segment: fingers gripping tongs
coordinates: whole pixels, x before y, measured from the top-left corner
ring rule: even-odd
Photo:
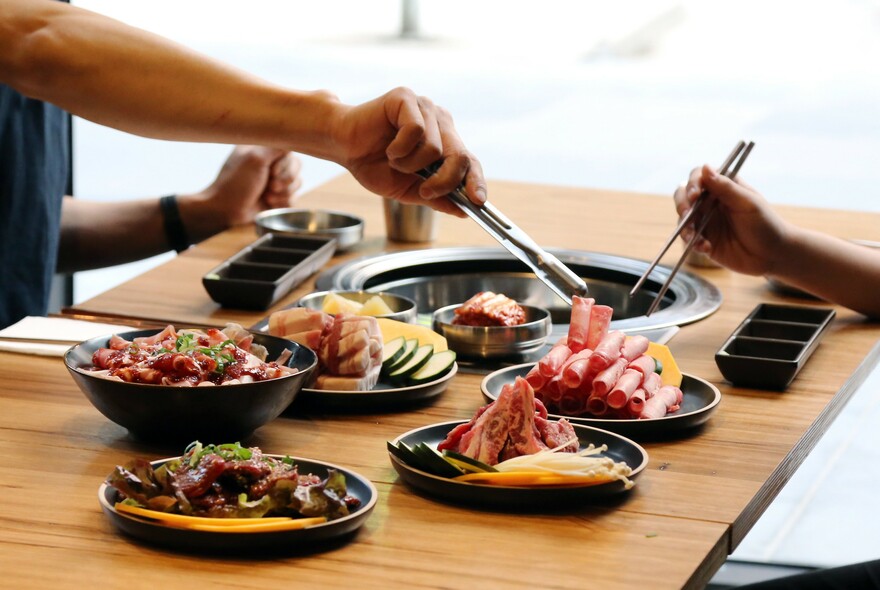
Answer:
[[[553,255],[545,251],[525,233],[490,203],[486,201],[482,206],[474,204],[467,196],[462,186],[448,195],[449,199],[518,259],[530,267],[537,277],[571,306],[573,295],[587,296],[588,291],[586,283]],[[421,171],[417,174],[425,179],[429,178],[439,167],[439,163]]]

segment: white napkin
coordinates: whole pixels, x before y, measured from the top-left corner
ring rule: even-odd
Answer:
[[[133,330],[134,328],[122,325],[98,323],[62,318],[29,316],[0,331],[0,351],[49,356],[62,356],[71,345],[94,337]]]

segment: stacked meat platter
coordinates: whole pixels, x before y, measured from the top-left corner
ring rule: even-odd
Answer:
[[[707,419],[721,397],[711,384],[681,372],[667,347],[611,329],[612,309],[587,298],[574,297],[569,331],[536,362],[508,367],[487,375],[480,388],[488,403],[476,409],[469,420],[429,425],[407,432],[386,443],[391,463],[403,481],[421,494],[477,506],[514,510],[574,505],[628,492],[648,463],[646,450],[624,434],[647,434],[646,424],[666,431],[698,425]],[[383,317],[382,300],[353,304],[331,293],[323,310],[297,306],[272,313],[267,322],[268,335],[288,344],[277,359],[268,361],[253,337],[237,325],[205,332],[168,328],[156,334],[130,339],[113,336],[92,354],[93,367],[75,369],[124,386],[157,384],[167,388],[218,385],[231,392],[245,384],[300,374],[299,394],[327,407],[370,408],[432,399],[444,391],[457,372],[456,355],[443,336],[426,327]],[[235,547],[245,534],[253,547],[275,543],[281,534],[287,544],[309,543],[350,533],[365,521],[376,502],[376,488],[359,474],[324,462],[282,455],[264,455],[261,449],[233,443],[206,444],[194,440],[181,456],[157,461],[138,459],[116,468],[99,491],[102,508],[122,532],[182,549],[193,544],[220,549]],[[452,324],[485,328],[510,328],[528,320],[522,306],[502,294],[482,291],[456,308]],[[288,363],[298,350],[314,356],[312,364],[295,368]]]
[[[384,317],[386,309],[379,302],[365,312],[363,307],[351,307],[351,302],[340,296],[327,296],[321,310],[302,307],[294,307],[274,312],[268,320],[268,333],[286,338],[316,351],[319,362],[316,378],[300,393],[299,401],[324,409],[351,410],[377,409],[423,402],[442,394],[457,371],[456,353],[449,349],[445,338],[425,327]]]
[[[716,388],[707,382],[681,373],[668,348],[639,335],[631,336],[610,328],[613,310],[590,299],[574,296],[568,334],[553,344],[538,362],[512,366],[489,374],[481,387],[489,403],[478,409],[468,422],[439,424],[410,431],[387,444],[393,465],[405,482],[427,494],[477,505],[516,508],[546,508],[549,504],[570,506],[606,495],[627,492],[648,461],[644,448],[621,434],[647,435],[657,431],[684,430],[706,421],[721,397]],[[501,295],[481,293],[460,307],[458,320],[484,326],[511,325],[517,321],[516,303]]]
[[[620,330],[610,330],[613,308],[596,304],[593,299],[574,296],[568,334],[555,343],[537,363],[523,364],[505,368],[490,374],[483,381],[481,389],[487,400],[494,401],[506,384],[522,377],[534,388],[536,396],[545,406],[551,415],[565,417],[575,423],[606,428],[637,438],[645,438],[677,432],[686,432],[704,423],[716,409],[720,401],[720,391],[709,382],[681,372],[668,347],[652,342],[642,335],[628,336]]]

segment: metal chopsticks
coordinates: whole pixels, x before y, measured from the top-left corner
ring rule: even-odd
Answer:
[[[702,215],[698,225],[680,257],[650,306],[645,315],[650,316],[658,307],[675,276],[711,219],[715,210],[707,192],[703,191],[698,197],[691,208],[681,220],[660,251],[649,266],[636,283],[630,292],[630,298],[636,294],[672,244],[699,211]],[[754,146],[754,142],[739,141],[722,165],[720,173],[730,179],[734,179]]]
[[[517,258],[531,268],[535,275],[571,306],[573,295],[587,296],[588,288],[584,281],[553,255],[543,249],[523,231],[487,201],[481,206],[474,204],[465,193],[462,186],[448,195],[449,199]],[[430,167],[420,171],[416,174],[427,180],[441,165],[439,161]]]

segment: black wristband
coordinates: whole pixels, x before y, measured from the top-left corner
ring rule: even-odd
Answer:
[[[163,224],[166,237],[168,244],[178,253],[184,251],[191,245],[185,228],[182,221],[177,203],[176,195],[168,195],[160,198],[159,202],[161,211],[163,218]]]

